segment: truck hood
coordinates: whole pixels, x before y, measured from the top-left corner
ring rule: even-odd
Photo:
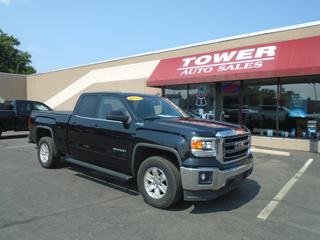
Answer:
[[[150,120],[146,120],[143,125],[143,128],[156,131],[168,132],[177,134],[182,135],[196,135],[206,137],[215,137],[218,132],[226,131],[235,130],[238,134],[247,133],[247,129],[239,125],[223,122],[206,120],[189,118],[160,118],[162,119]]]

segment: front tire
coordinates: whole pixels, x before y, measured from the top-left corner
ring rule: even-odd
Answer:
[[[3,130],[1,124],[0,127],[0,137],[1,137]]]
[[[59,157],[56,151],[54,142],[52,138],[50,137],[42,137],[39,142],[38,145],[37,152],[38,158],[40,165],[44,168],[48,168],[48,169],[56,167],[59,163]]]
[[[168,159],[164,157],[158,156],[153,156],[143,161],[138,171],[137,181],[139,190],[145,202],[152,206],[165,209],[170,207],[176,204],[181,199],[182,195],[182,186],[180,173],[177,167]]]

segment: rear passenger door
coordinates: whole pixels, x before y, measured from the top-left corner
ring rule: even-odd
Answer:
[[[102,167],[118,170],[130,172],[130,157],[132,153],[133,131],[132,119],[127,125],[120,121],[108,120],[106,119],[106,115],[113,111],[117,111],[121,110],[129,114],[125,106],[119,97],[114,95],[103,95],[101,97],[96,119],[94,125],[94,129],[92,148],[91,156],[95,164]]]
[[[68,140],[69,152],[72,157],[78,160],[85,161],[83,162],[93,163],[92,158],[90,155],[91,150],[95,132],[94,125],[96,119],[99,97],[99,95],[90,94],[82,97],[79,101],[78,108],[74,111],[76,111],[71,117],[69,121]]]
[[[15,125],[16,130],[21,131],[29,130],[28,129],[28,120],[32,110],[32,102],[28,101],[16,101],[16,118]]]

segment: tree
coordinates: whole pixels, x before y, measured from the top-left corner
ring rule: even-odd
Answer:
[[[20,46],[20,42],[18,39],[11,35],[11,36],[6,33],[4,33],[0,28],[0,72],[12,73],[23,74],[31,74],[36,72],[36,71],[31,65],[31,55],[26,51],[22,51],[18,49],[19,44]]]

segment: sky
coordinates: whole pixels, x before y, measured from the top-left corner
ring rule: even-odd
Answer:
[[[23,0],[0,0],[0,29],[9,34],[16,36],[21,42],[21,49],[28,51],[32,56],[32,64],[38,72],[46,72],[64,68],[147,52],[226,37],[320,20],[320,0],[225,0],[221,1],[213,0],[186,0],[182,1],[166,0],[119,0],[115,1],[109,0]]]

